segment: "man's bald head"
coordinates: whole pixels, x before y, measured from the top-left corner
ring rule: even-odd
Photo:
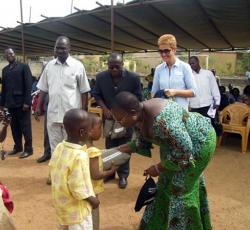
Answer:
[[[68,37],[64,36],[59,36],[61,37],[58,37],[55,44],[54,55],[58,58],[61,63],[64,63],[68,57],[69,56],[70,48],[70,41]]]
[[[8,47],[9,48],[6,48],[4,53],[5,55],[6,60],[10,63],[13,63],[14,62],[16,58],[14,50],[12,48]]]
[[[123,63],[123,58],[121,54],[117,53],[111,53],[108,59],[108,67],[110,74],[111,72],[112,77],[121,77],[122,73]]]
[[[123,62],[123,58],[121,54],[113,52],[114,53],[111,53],[108,59],[109,63],[110,61]]]
[[[64,36],[59,36],[56,41],[56,43],[60,42],[64,42],[66,44],[70,47],[71,43],[70,44],[70,39],[68,37]]]

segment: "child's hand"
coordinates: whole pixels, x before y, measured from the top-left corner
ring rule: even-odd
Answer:
[[[3,125],[6,126],[8,126],[10,124],[10,120],[5,118],[3,121]]]
[[[93,209],[99,208],[98,207],[100,203],[100,202],[96,197],[90,196],[92,197],[88,197],[87,200],[91,205]]]
[[[0,121],[4,120],[5,118],[4,112],[1,110],[0,111]]]
[[[96,198],[94,198],[92,203],[91,204],[92,208],[94,209],[98,208],[99,204],[100,206],[100,201]]]
[[[115,165],[114,162],[112,162],[111,169],[110,169],[113,173],[117,171],[119,167],[120,166]]]
[[[3,150],[0,151],[1,159],[1,160],[5,160],[6,156],[6,152]],[[0,183],[1,185],[1,181]]]

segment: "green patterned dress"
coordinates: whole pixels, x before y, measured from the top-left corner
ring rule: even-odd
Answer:
[[[197,113],[189,113],[175,102],[169,101],[161,113],[156,116],[153,123],[153,132],[154,138],[152,142],[160,146],[160,152],[161,164],[167,169],[166,172],[160,174],[157,186],[157,194],[154,202],[146,207],[143,217],[147,230],[208,230],[212,229],[211,225],[207,198],[204,179],[202,174],[212,157],[215,150],[216,142],[216,134],[210,123],[210,120]],[[138,137],[129,144],[137,153],[150,156],[150,151],[147,151],[148,143],[140,137]]]

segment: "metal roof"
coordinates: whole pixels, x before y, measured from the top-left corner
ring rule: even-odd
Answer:
[[[139,0],[126,5],[114,6],[114,50],[121,52],[135,52],[156,50],[158,37],[166,33],[170,33],[175,35],[177,39],[179,49],[188,50],[225,50],[246,49],[250,47],[250,0],[146,0]],[[81,54],[100,54],[110,52],[111,41],[110,37],[111,19],[111,10],[110,6],[105,6],[89,11],[80,11],[65,17],[57,18],[49,18],[36,23],[28,23],[24,25],[25,53],[29,55],[52,55],[55,41],[58,36],[63,35],[67,36],[71,39],[72,53]],[[21,40],[21,26],[0,30],[0,48],[4,49],[7,45],[13,47],[17,53],[22,51]]]

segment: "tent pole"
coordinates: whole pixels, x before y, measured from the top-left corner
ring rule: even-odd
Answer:
[[[73,1],[75,0],[71,0],[71,3],[70,14],[74,13],[73,12],[73,3],[74,5]]]
[[[29,23],[31,23],[31,19],[32,7],[30,5],[29,16]]]
[[[23,29],[24,31],[23,20],[23,13],[22,0],[20,0],[20,7],[21,21],[21,32],[22,46],[22,50],[23,62],[25,62],[25,57],[24,42],[24,33]]]
[[[114,50],[114,10],[113,6],[114,6],[113,0],[111,0],[111,52],[115,51]]]

